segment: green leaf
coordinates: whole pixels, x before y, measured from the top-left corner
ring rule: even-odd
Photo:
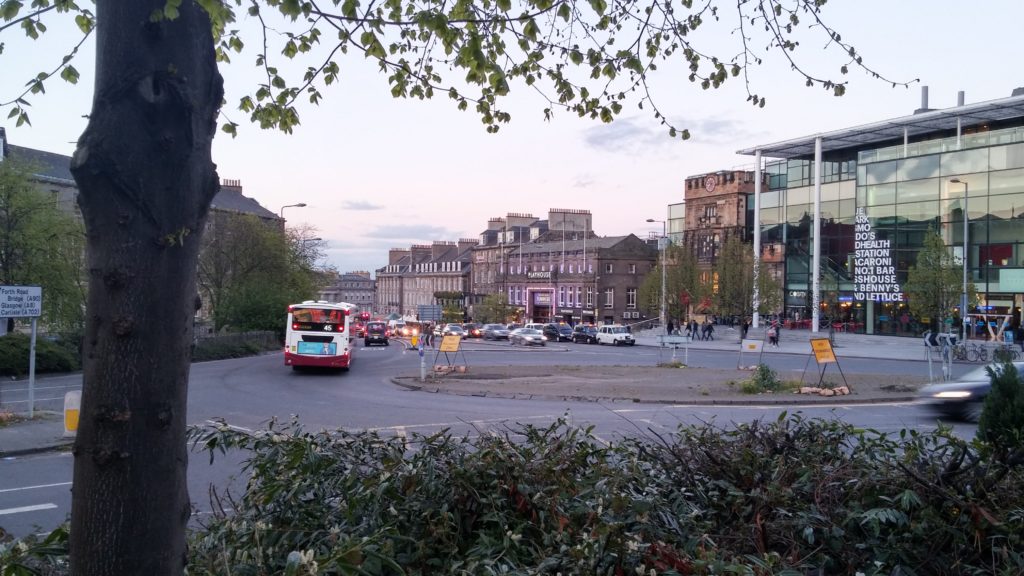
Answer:
[[[557,15],[567,22],[571,19],[571,10],[568,4],[564,3],[560,5],[558,10]]]
[[[290,40],[285,44],[283,51],[282,49],[282,54],[288,58],[294,58],[298,52],[298,49],[294,41]]]
[[[526,23],[523,30],[523,35],[527,37],[531,42],[536,42],[539,33],[539,29],[535,21],[531,17]]]
[[[68,64],[61,72],[61,78],[66,81],[72,84],[77,84],[79,78],[79,74],[77,70],[72,66]]]
[[[603,15],[607,9],[607,2],[604,0],[588,0],[591,6],[595,12],[599,15]]]
[[[23,5],[19,0],[5,0],[0,6],[0,15],[5,21],[9,21],[15,18],[18,14]]]
[[[499,10],[503,12],[508,12],[511,8],[511,0],[496,0],[496,4]]]

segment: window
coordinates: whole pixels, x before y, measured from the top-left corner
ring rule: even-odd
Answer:
[[[565,296],[566,290],[564,286],[560,286],[558,290],[558,306],[565,306]]]
[[[636,265],[635,263],[631,263],[630,265],[629,263],[629,273],[632,274],[636,274]]]
[[[586,289],[586,307],[593,307],[594,303],[594,288],[589,286]]]
[[[604,308],[614,308],[614,289],[609,288],[604,291],[605,299]]]
[[[582,287],[579,286],[575,287],[575,307],[580,307],[581,305],[581,288]]]
[[[637,295],[637,288],[626,288],[626,307],[629,309],[636,309]]]
[[[605,273],[613,273],[613,264],[609,263],[605,265]]]

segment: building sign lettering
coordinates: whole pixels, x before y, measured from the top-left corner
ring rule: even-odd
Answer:
[[[530,279],[551,279],[551,271],[532,271],[527,273],[527,277]]]
[[[855,300],[862,301],[867,300],[883,302],[904,302],[904,296],[899,285],[892,259],[890,240],[877,239],[863,207],[857,209],[855,221],[855,247],[854,264]]]

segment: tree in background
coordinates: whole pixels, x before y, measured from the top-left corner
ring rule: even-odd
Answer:
[[[277,222],[265,220],[253,215],[217,213],[210,228],[204,236],[199,262],[198,286],[216,330],[246,331],[253,330],[270,330],[282,333],[286,305],[315,297],[319,275],[316,265],[319,255],[318,240],[310,240],[311,231],[306,229],[291,229],[283,232]]]
[[[711,298],[717,314],[728,317],[735,316],[741,319],[751,316],[753,312],[754,261],[750,246],[742,242],[738,236],[730,236],[724,241],[712,274],[716,277],[717,289]],[[762,315],[780,310],[782,303],[782,288],[778,281],[770,274],[766,265],[762,262],[758,276],[760,304],[758,311]]]
[[[669,319],[683,320],[687,318],[690,304],[686,301],[695,302],[704,297],[705,289],[700,282],[696,258],[690,250],[671,243],[667,249],[665,274],[666,296],[666,314]],[[645,278],[638,290],[638,304],[650,316],[656,317],[659,313],[661,301],[661,259],[658,264]]]
[[[54,198],[39,189],[32,179],[33,169],[15,159],[6,159],[0,163],[0,285],[38,285],[42,287],[43,301],[41,320],[46,331],[80,334],[83,328],[86,287],[84,276],[84,259],[85,239],[82,225],[75,217],[60,210]]]
[[[930,229],[924,236],[922,249],[918,252],[915,264],[910,267],[903,288],[908,300],[909,311],[922,322],[927,321],[933,331],[941,330],[943,320],[952,317],[955,308],[959,307],[963,286],[962,263],[956,261],[937,230]],[[969,280],[968,285],[968,302],[976,301],[976,287]]]
[[[241,36],[252,29],[235,25],[238,0],[95,0],[94,5],[60,0],[2,1],[0,32],[19,30],[36,39],[48,29],[43,20],[70,16],[86,36],[97,33],[93,107],[71,163],[87,232],[89,285],[80,427],[76,439],[71,521],[72,574],[181,574],[189,505],[186,482],[186,399],[200,240],[219,179],[210,152],[225,91],[218,67],[247,44]],[[647,110],[674,136],[686,139],[690,133],[670,124],[652,97],[647,77],[668,59],[688,68],[690,82],[713,89],[762,61],[765,50],[781,52],[801,80],[841,96],[847,83],[806,73],[795,58],[804,34],[819,35],[839,56],[838,75],[866,66],[855,48],[822,20],[822,0],[725,1],[729,9],[719,11],[716,3],[635,2],[511,0],[454,2],[398,0],[390,3],[254,1],[245,8],[260,23],[250,44],[262,48],[255,61],[265,79],[237,102],[241,111],[262,127],[291,132],[299,123],[297,100],[321,101],[320,87],[342,80],[336,59],[350,53],[371,59],[387,77],[392,97],[425,99],[442,94],[461,110],[473,109],[489,133],[512,119],[501,103],[516,83],[542,95],[545,119],[559,111],[609,122],[631,102]],[[50,72],[34,76],[23,93],[6,102],[19,125],[29,121],[27,96],[40,93],[54,75],[76,83],[72,52]],[[700,49],[694,32],[725,17],[736,18],[725,26],[735,44],[726,43],[722,58]],[[278,61],[301,57],[312,61],[303,66],[278,66]],[[747,84],[749,103],[763,107],[766,101]],[[238,125],[229,120],[221,128],[234,135]]]
[[[728,317],[732,316],[745,317],[752,313],[753,284],[753,260],[750,247],[742,242],[737,236],[731,235],[726,238],[715,262],[714,273],[717,278],[717,289],[711,298],[717,315]]]
[[[496,293],[485,296],[481,302],[474,307],[474,319],[482,324],[493,323],[499,323],[504,324],[508,322],[509,307],[506,293]]]

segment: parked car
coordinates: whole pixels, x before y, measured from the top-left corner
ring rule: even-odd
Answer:
[[[546,346],[546,339],[541,331],[531,328],[521,328],[511,332],[509,338],[511,345],[535,345]]]
[[[480,338],[482,335],[482,331],[479,325],[474,323],[466,323],[462,325],[467,338]]]
[[[364,326],[364,346],[369,346],[376,343],[379,344],[389,345],[389,331],[385,323],[371,321]]]
[[[564,324],[558,324],[551,323],[543,325],[542,332],[549,341],[557,342],[562,341],[570,341],[572,338],[572,328]]]
[[[482,329],[482,338],[485,340],[499,340],[501,339],[508,340],[510,332],[503,324],[485,324]]]
[[[987,366],[981,366],[969,371],[955,381],[929,385],[921,388],[918,394],[921,402],[927,405],[937,414],[976,423],[980,417],[985,399],[991,388],[991,378],[986,369],[990,368],[999,371],[1001,364],[992,364]],[[1024,385],[1024,361],[1012,362],[1022,377],[1019,381]]]
[[[579,343],[593,344],[597,343],[597,330],[594,326],[578,325],[573,329],[572,338],[572,342]]]
[[[465,337],[465,332],[461,324],[450,323],[445,325],[442,332],[443,335],[457,335],[461,337]]]
[[[525,324],[524,328],[528,328],[540,331],[542,332],[543,331],[544,323],[529,323]]]
[[[604,325],[599,328],[597,334],[597,344],[627,345],[635,345],[635,340],[627,327],[620,325]]]

